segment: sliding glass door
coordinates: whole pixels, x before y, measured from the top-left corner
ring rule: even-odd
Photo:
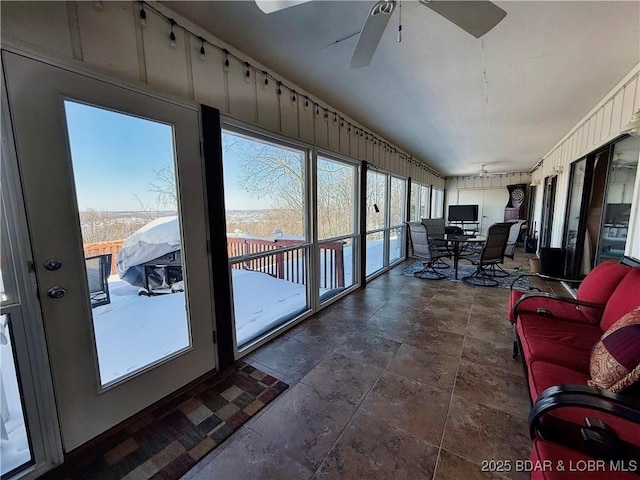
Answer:
[[[316,162],[317,219],[318,259],[319,301],[323,303],[356,283],[359,254],[357,220],[357,190],[359,169],[355,164],[319,155]]]
[[[404,258],[405,250],[405,236],[406,180],[386,173],[369,170],[367,174],[366,217],[366,276],[370,277],[382,271]]]

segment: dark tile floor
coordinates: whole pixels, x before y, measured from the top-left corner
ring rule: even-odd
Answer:
[[[188,473],[184,479],[391,479],[465,479],[528,478],[522,473],[505,477],[480,471],[483,460],[528,460],[530,443],[526,420],[530,406],[521,364],[511,359],[512,330],[505,317],[508,289],[471,287],[454,282],[423,280],[402,275],[402,270],[411,260],[369,283],[366,288],[347,296],[244,358],[248,363],[288,383],[291,387]],[[527,256],[520,252],[507,266],[527,265]]]

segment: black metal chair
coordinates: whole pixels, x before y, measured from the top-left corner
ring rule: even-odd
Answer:
[[[434,268],[442,269],[451,267],[441,259],[446,258],[451,259],[453,254],[450,249],[445,238],[446,229],[445,225],[444,218],[438,218],[430,219],[424,218],[420,221],[426,228],[428,238],[434,250],[438,255],[437,259],[434,263]]]
[[[489,227],[486,241],[480,253],[463,257],[476,266],[476,270],[472,274],[462,278],[463,283],[475,286],[497,286],[498,282],[495,278],[495,266],[503,262],[506,245],[509,235],[509,231],[511,227],[511,223],[497,223]]]
[[[423,223],[417,222],[407,222],[409,233],[411,252],[410,256],[421,261],[424,265],[423,269],[414,273],[415,277],[434,280],[446,278],[446,275],[442,274],[434,267],[434,263],[445,254],[439,252],[429,240],[426,229]]]
[[[91,306],[93,308],[110,303],[110,297],[108,284],[108,280],[111,270],[112,254],[104,254],[85,258],[85,261]]]

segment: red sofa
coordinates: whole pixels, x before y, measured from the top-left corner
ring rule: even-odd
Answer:
[[[538,292],[523,292],[512,288],[509,303],[509,321],[515,324],[516,340],[514,347],[514,358],[518,352],[522,359],[533,408],[530,417],[531,432],[533,443],[531,461],[573,459],[577,462],[581,459],[601,460],[607,462],[617,455],[614,451],[623,450],[626,455],[636,455],[640,459],[640,387],[633,385],[616,395],[587,384],[593,380],[590,372],[592,351],[604,335],[616,330],[618,320],[625,316],[635,316],[635,310],[640,304],[640,263],[626,257],[621,263],[610,261],[597,265],[582,282],[577,292],[577,299],[561,298]],[[605,470],[601,464],[595,463],[592,471],[573,472],[573,477],[568,472],[550,471],[531,471],[533,479],[577,478],[628,478],[624,474],[637,478],[640,473],[640,463],[630,472]],[[626,335],[628,355],[640,357],[640,337],[628,337],[629,329],[618,332]],[[588,425],[587,418],[596,425]]]

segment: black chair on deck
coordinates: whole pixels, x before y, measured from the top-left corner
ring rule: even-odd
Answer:
[[[438,271],[433,264],[440,258],[445,255],[437,250],[428,238],[427,231],[423,223],[417,222],[407,222],[409,233],[410,244],[411,252],[410,256],[421,261],[424,265],[423,269],[414,273],[414,276],[423,279],[443,279],[447,277]]]
[[[469,261],[477,267],[472,274],[462,278],[463,283],[475,286],[497,286],[498,284],[494,277],[497,276],[495,273],[496,266],[504,261],[504,255],[511,225],[510,223],[497,223],[489,227],[486,241],[482,249],[479,253],[473,255],[465,256],[464,259]]]
[[[91,306],[93,308],[110,303],[110,297],[108,284],[108,280],[111,270],[112,254],[104,254],[86,258],[85,261]]]

